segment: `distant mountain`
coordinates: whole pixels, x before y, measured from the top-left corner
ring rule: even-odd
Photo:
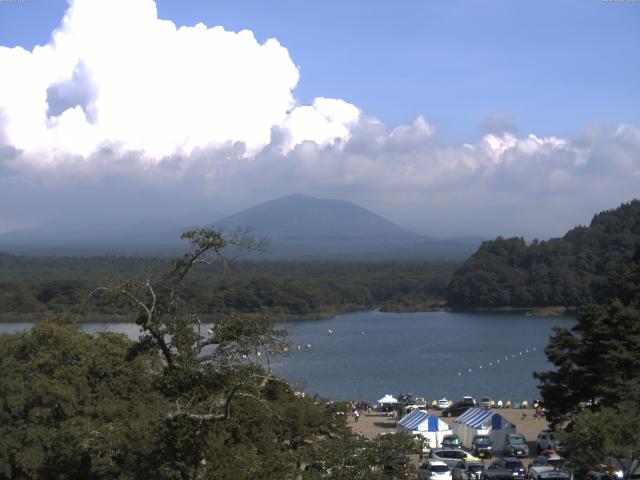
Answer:
[[[526,245],[522,238],[505,239],[500,237],[493,241],[484,242],[454,275],[448,287],[447,300],[451,306],[464,308],[531,307],[556,306],[575,307],[586,303],[600,300],[607,288],[608,277],[618,268],[620,259],[624,256],[632,257],[640,245],[640,200],[633,200],[614,209],[595,215],[589,226],[577,226],[561,237]]]
[[[477,247],[480,240],[468,239],[438,240],[406,230],[379,215],[348,201],[316,198],[300,194],[294,194],[267,201],[217,221],[215,213],[206,210],[175,218],[148,218],[135,221],[102,221],[98,218],[85,222],[71,218],[67,218],[25,230],[10,232],[0,236],[0,251],[24,254],[87,255],[104,254],[147,255],[176,255],[184,251],[186,244],[178,238],[186,229],[208,225],[228,233],[238,229],[251,229],[256,236],[270,238],[270,245],[267,254],[244,254],[243,258],[273,260],[358,260],[362,261],[381,260],[465,260]]]
[[[305,260],[326,259],[345,260],[442,259],[464,259],[476,248],[479,242],[435,240],[404,229],[384,218],[358,205],[348,201],[316,198],[300,194],[291,194],[251,207],[214,224],[215,228],[231,231],[240,228],[250,228],[258,236],[267,236],[271,240],[267,257],[273,259],[296,259]]]
[[[227,228],[251,226],[256,233],[267,234],[275,238],[306,238],[310,237],[343,238],[349,237],[380,236],[386,238],[419,238],[417,234],[405,230],[386,219],[360,206],[348,201],[328,199],[320,199],[301,194],[293,194],[274,199],[247,209],[219,221],[215,225]]]
[[[159,216],[134,219],[130,218],[115,219],[98,216],[90,220],[64,217],[31,228],[13,231],[0,235],[0,251],[23,254],[48,255],[88,255],[115,254],[136,255],[163,254],[172,255],[185,249],[185,243],[179,239],[181,233],[190,228],[203,225],[224,217],[218,212],[207,209],[202,209],[180,216]]]

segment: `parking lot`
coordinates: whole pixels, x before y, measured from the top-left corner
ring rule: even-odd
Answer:
[[[528,458],[523,458],[522,462],[526,469],[531,460],[536,456],[536,452],[535,441],[539,433],[543,430],[548,429],[548,423],[542,418],[534,418],[534,409],[496,409],[495,411],[499,413],[507,420],[515,425],[517,432],[523,434],[527,440],[529,447],[530,454]],[[375,411],[370,414],[361,415],[358,422],[355,422],[353,417],[349,416],[348,422],[354,431],[358,431],[369,438],[373,438],[379,434],[396,432],[396,420],[380,415]],[[455,418],[445,418],[441,418],[447,423],[452,424]],[[411,460],[417,463],[420,461],[418,455],[414,455]],[[428,411],[432,414],[439,415],[440,411],[435,409]],[[488,465],[494,460],[490,459],[485,459],[485,465]],[[497,456],[501,456],[501,452],[498,449]]]

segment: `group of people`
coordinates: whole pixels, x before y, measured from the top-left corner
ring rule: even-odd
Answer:
[[[536,419],[540,419],[542,418],[544,413],[544,409],[541,401],[537,399],[534,403],[534,412],[533,417]]]
[[[352,414],[355,422],[358,422],[362,411],[363,412],[372,413],[372,405],[367,402],[351,401],[350,404]]]

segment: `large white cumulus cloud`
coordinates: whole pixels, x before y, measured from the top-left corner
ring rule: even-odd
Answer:
[[[231,142],[243,142],[250,151],[269,143],[272,126],[286,123],[295,133],[291,140],[302,141],[300,134],[309,134],[310,139],[321,142],[330,137],[347,135],[344,123],[353,120],[355,107],[320,99],[317,105],[296,109],[292,91],[298,82],[299,74],[286,49],[274,39],[259,44],[250,31],[230,32],[220,27],[209,28],[203,24],[178,28],[170,21],[159,20],[154,0],[74,0],[71,4],[60,27],[53,34],[50,43],[28,52],[20,48],[0,48],[0,107],[5,117],[4,130],[6,140],[17,149],[36,154],[41,161],[55,162],[62,155],[88,156],[106,147],[116,152],[137,151],[152,162],[173,154],[190,154],[194,149]]]
[[[640,195],[640,129],[633,125],[593,128],[577,139],[512,134],[506,129],[487,134],[475,143],[445,147],[438,144],[436,126],[420,116],[414,122],[390,129],[344,100],[319,97],[309,105],[300,105],[293,96],[300,75],[286,48],[273,39],[260,44],[250,31],[233,32],[201,25],[177,28],[172,22],[160,19],[153,0],[70,0],[70,8],[48,44],[28,50],[0,46],[0,233],[85,207],[92,212],[140,207],[140,216],[154,210],[186,211],[204,203],[220,205],[228,212],[293,191],[354,200],[408,226],[430,233],[530,234],[537,235],[557,234],[599,210]]]

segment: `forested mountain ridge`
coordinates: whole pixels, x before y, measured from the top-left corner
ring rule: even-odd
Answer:
[[[567,232],[563,237],[542,241],[535,240],[528,246],[522,238],[498,238],[493,241],[483,242],[479,249],[456,271],[447,289],[447,304],[455,308],[490,308],[513,307],[523,308],[553,306],[573,307],[598,300],[602,295],[608,276],[614,272],[620,259],[625,255],[630,256],[640,245],[640,200],[635,199],[614,209],[602,212],[594,216],[589,226],[578,226]]]

